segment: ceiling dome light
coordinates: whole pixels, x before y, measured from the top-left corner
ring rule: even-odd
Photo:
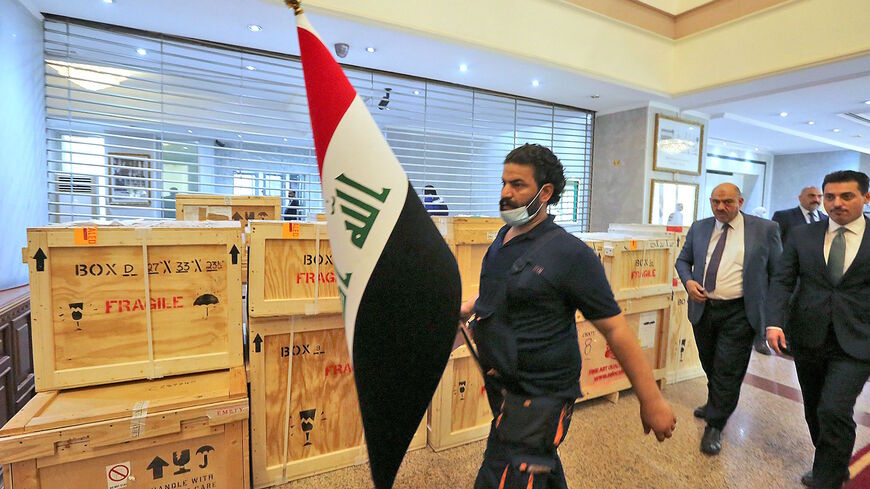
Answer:
[[[779,116],[784,118],[788,116],[788,113],[783,111],[784,112],[780,112]]]
[[[142,48],[139,48],[135,51],[141,56],[145,56],[148,54],[146,49]]]
[[[418,90],[414,90],[413,93],[415,95],[420,95],[420,91]]]
[[[462,63],[459,67],[460,72],[464,72],[463,73],[468,71],[468,67],[467,64]]]
[[[809,125],[814,125],[815,123],[815,122],[811,120],[806,123]]]
[[[533,80],[532,81],[532,86],[534,87],[538,87],[540,84],[539,80],[535,79]]]
[[[252,32],[259,32],[263,30],[263,28],[259,25],[253,24],[251,24],[247,26],[248,30]]]
[[[247,65],[246,68],[247,70],[251,71],[255,71],[256,69],[255,67],[251,65]]]
[[[372,53],[376,52],[376,49],[373,47],[366,47],[365,49],[367,53]]]
[[[840,132],[840,129],[839,128],[835,128],[832,130],[835,134],[836,133]]]

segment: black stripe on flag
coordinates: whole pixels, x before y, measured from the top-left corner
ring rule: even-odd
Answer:
[[[375,488],[391,488],[399,466],[429,404],[448,360],[457,330],[461,297],[461,283],[456,261],[410,184],[403,209],[366,286],[357,315],[353,343],[353,361],[360,406]]]

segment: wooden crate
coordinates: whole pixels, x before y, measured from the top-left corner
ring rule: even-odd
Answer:
[[[484,385],[484,381],[480,368],[470,353],[466,345],[462,345],[452,353],[431,403],[428,419],[428,443],[433,450],[440,451],[486,438],[489,432],[492,415]]]
[[[255,489],[367,462],[367,457],[353,374],[345,337],[343,321],[339,314],[329,315],[250,318],[250,354],[252,462]],[[409,449],[422,448],[426,441],[425,423],[421,423]]]
[[[682,290],[675,292],[671,312],[671,323],[672,327],[668,344],[668,381],[672,383],[704,376],[705,374],[701,366],[692,326],[688,318],[688,292]]]
[[[498,232],[505,224],[500,218],[477,217],[432,217],[435,223],[456,258],[459,268],[462,285],[462,300],[464,301],[478,294],[482,260],[488,248],[496,237]]]
[[[653,369],[653,377],[663,383],[667,376],[667,359],[668,343],[671,315],[671,293],[663,295],[624,300],[619,303],[630,329],[637,335],[647,359]],[[581,401],[614,394],[631,387],[630,382],[607,344],[603,335],[578,312],[577,317],[578,338],[582,357],[581,386],[584,396]]]
[[[464,344],[453,352],[432,401],[429,416],[429,444],[435,451],[439,451],[486,438],[489,432],[492,415],[484,388],[484,381],[479,368]],[[619,391],[632,387],[630,383],[608,347],[604,337],[577,312],[578,341],[582,357],[581,386],[584,396],[581,401],[609,395],[614,401]],[[667,377],[666,358],[671,298],[670,294],[626,300],[620,302],[628,324],[635,334],[652,329],[644,338],[643,350],[654,370],[654,379],[662,381]],[[642,322],[654,322],[644,327]]]
[[[239,223],[192,223],[162,221],[158,222],[86,227],[74,224],[28,229],[28,247],[23,251],[30,270],[33,348],[37,392],[243,366],[242,327],[242,294],[238,259],[241,245]]]
[[[281,197],[255,196],[235,196],[192,194],[177,194],[176,199],[176,220],[191,221],[202,221],[206,220],[225,221],[232,220],[241,222],[243,228],[247,228],[249,221],[258,220],[281,220]]]
[[[690,226],[674,226],[643,224],[622,224],[614,223],[609,226],[609,232],[629,236],[639,236],[663,238],[673,238],[675,242],[673,258],[675,262],[684,244]],[[673,273],[672,285],[675,290],[684,290],[677,274]]]
[[[256,221],[251,224],[250,263],[248,291],[248,312],[251,317],[257,317],[325,314],[342,312],[326,223],[295,223],[275,221]]]
[[[616,299],[621,300],[669,293],[673,291],[675,273],[674,269],[676,242],[675,237],[632,236],[610,233],[581,233],[577,235],[599,255]]]
[[[176,196],[176,219],[182,221],[226,221],[231,220],[240,222],[243,229],[243,243],[245,247],[241,255],[242,271],[242,282],[247,283],[247,248],[250,238],[248,231],[249,221],[258,220],[278,220],[282,218],[280,197],[254,196],[235,196],[192,194],[181,194]]]
[[[5,487],[15,489],[108,488],[149,489],[173,487],[198,488],[245,489],[249,487],[248,444],[248,405],[243,368],[58,392],[41,392],[0,431],[0,460],[4,465]]]

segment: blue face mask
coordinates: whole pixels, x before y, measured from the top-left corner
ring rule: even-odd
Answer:
[[[544,206],[542,202],[540,202],[537,209],[533,214],[529,215],[529,206],[536,202],[543,188],[542,187],[532,200],[526,205],[513,209],[502,211],[501,210],[500,215],[504,222],[512,227],[519,227],[526,224],[537,215]]]

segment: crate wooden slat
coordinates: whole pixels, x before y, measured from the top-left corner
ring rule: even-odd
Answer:
[[[467,300],[478,293],[481,267],[483,258],[489,246],[495,239],[499,230],[506,224],[499,218],[477,217],[433,217],[433,220],[456,258],[459,267],[462,286],[462,301]]]
[[[39,393],[0,433],[0,460],[3,464],[7,486],[16,489],[52,489],[64,487],[170,487],[229,487],[245,489],[249,487],[248,450],[248,405],[243,368],[59,392]]]
[[[176,195],[176,219],[182,221],[226,221],[231,220],[240,222],[243,229],[243,243],[245,247],[241,255],[242,271],[242,282],[247,283],[247,249],[250,238],[247,230],[249,221],[258,220],[281,220],[281,197],[257,196],[236,196],[189,194]]]
[[[241,279],[238,261],[241,247],[239,223],[189,223],[165,221],[124,225],[68,225],[29,229],[26,253],[30,270],[33,348],[37,392],[243,366]]]
[[[367,456],[352,369],[346,343],[343,321],[339,314],[328,315],[250,318],[250,366],[252,426],[252,461],[255,488],[260,488],[366,462]],[[409,450],[424,447],[426,440],[425,423],[421,423],[420,428],[411,443]]]
[[[249,315],[255,317],[325,314],[342,312],[326,223],[294,223],[275,221],[254,221],[251,226],[249,285],[248,289]]]

